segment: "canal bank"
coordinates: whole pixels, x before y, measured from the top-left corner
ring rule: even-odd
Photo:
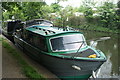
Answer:
[[[21,69],[16,60],[13,58],[12,57],[3,46],[2,48],[2,55],[3,53],[2,57],[3,61],[2,59],[2,67],[3,65],[2,70],[2,77],[5,78],[26,78],[26,77],[21,71]]]
[[[14,77],[15,78],[20,78],[18,77],[22,78],[25,78],[26,76],[22,73],[20,68],[19,67],[21,66],[17,66],[20,64],[16,62],[15,63],[16,59],[14,60],[9,60],[9,59],[13,59],[15,57],[11,56],[7,56],[9,55],[7,54],[12,55],[9,53],[5,51],[8,51],[3,48],[3,50],[2,54],[5,54],[6,52],[7,55],[3,55],[3,58],[5,58],[3,60],[3,68],[4,66],[3,71],[4,75],[3,78],[9,78],[10,74],[11,76],[13,72],[13,77],[11,77],[12,79]],[[12,44],[14,43],[12,43],[8,40],[6,40],[9,45],[13,48],[17,50],[18,53],[20,53],[20,56],[26,61],[24,62],[28,62],[26,63],[31,66],[41,75],[45,78],[50,79],[54,78],[55,79],[59,79],[57,77],[48,70],[38,63],[27,56],[27,55],[17,48],[15,48],[17,47]],[[11,67],[12,66],[15,66],[12,68],[16,69],[18,70],[9,71],[13,69],[10,69]],[[19,75],[15,77],[15,75],[14,74],[15,72]],[[12,65],[10,66],[8,65],[10,64]],[[5,59],[6,59],[8,60],[4,60]],[[14,63],[12,64],[10,63]],[[8,71],[7,69],[8,67]],[[10,58],[7,58],[8,57]]]
[[[103,27],[98,26],[100,27],[96,26],[91,26],[87,25],[83,26],[85,25],[81,25],[79,26],[74,26],[71,28],[77,28],[75,29],[79,30],[92,31],[104,33],[116,34],[120,34],[120,30],[118,29],[111,29]]]

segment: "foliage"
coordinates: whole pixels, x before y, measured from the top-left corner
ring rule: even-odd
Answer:
[[[117,10],[116,12],[119,17],[120,15],[120,0],[117,4],[118,9]]]
[[[58,12],[61,10],[62,6],[61,6],[57,3],[52,3],[51,6],[53,9],[52,13],[53,11],[53,13]]]
[[[63,8],[59,11],[55,20],[55,25],[56,25],[60,27],[70,26],[72,24],[70,22],[72,17],[76,15],[73,14],[79,9],[75,8],[71,7],[73,6],[68,6],[64,8]]]
[[[78,8],[78,12],[83,12],[83,14],[86,10],[86,8],[82,5]]]
[[[46,5],[46,3],[44,2],[23,2],[22,6],[23,4],[23,13],[26,18],[26,20],[29,20],[38,18],[42,18],[42,16],[44,13],[42,11],[42,6]],[[41,7],[40,8],[40,6],[41,6]],[[29,16],[28,17],[28,15],[29,15]]]
[[[55,3],[50,4],[52,5],[48,5],[44,2],[4,2],[2,3],[3,15],[3,19],[5,20],[10,19],[14,16],[15,19],[19,19],[24,21],[39,18],[43,18],[45,19],[52,20],[56,26],[63,26],[61,27],[70,26],[76,26],[85,25],[89,26],[89,24],[94,24],[98,26],[103,26],[101,27],[112,29],[110,30],[115,30],[120,29],[120,1],[116,4],[111,3],[113,2],[104,2],[104,4],[96,7],[96,2],[93,1],[95,0],[84,0],[82,4],[79,8],[75,8],[69,5],[64,8],[61,6],[59,4],[60,1],[67,1],[65,0],[56,0]],[[83,13],[85,15],[79,15]],[[98,10],[94,10],[94,8],[96,9]],[[97,14],[96,15],[96,16],[93,15]],[[77,16],[75,15],[78,14]]]
[[[105,27],[113,29],[118,29],[119,22],[119,18],[117,14],[116,13],[116,9],[115,11],[116,6],[112,3],[108,2],[105,2],[104,5],[99,8],[101,21],[103,27]]]
[[[12,3],[14,2],[2,2],[2,4],[3,16],[4,16],[3,19],[11,19],[12,18],[12,14],[16,16],[18,16],[19,13],[16,11],[22,10],[21,9],[21,7],[19,3],[17,2]],[[18,9],[19,9],[20,10],[18,10]],[[16,14],[16,12],[17,12],[17,13]]]
[[[0,14],[2,14],[2,4],[0,2]],[[2,20],[2,15],[0,15],[0,20]]]
[[[15,6],[16,6],[20,9],[23,7],[21,7],[19,2],[2,2],[2,4],[3,10],[12,11]]]
[[[43,6],[47,4],[44,2],[21,2],[23,3],[17,2],[3,2],[2,5],[4,13],[3,14],[5,20],[10,19],[12,19],[13,15],[15,19],[28,20],[38,18],[42,17],[40,16],[44,14],[42,11],[41,7],[42,9],[42,7],[39,6]]]
[[[83,12],[88,22],[89,22],[93,19],[93,15],[94,11],[93,12],[92,7],[93,9],[96,3],[94,1],[90,0],[84,0],[83,2],[84,6],[83,6],[85,10],[83,11],[85,12]]]
[[[88,9],[87,7],[84,13],[85,16],[88,22],[90,22],[91,21],[93,17],[93,13],[92,8],[88,7]]]
[[[120,8],[120,0],[117,4],[118,8]]]

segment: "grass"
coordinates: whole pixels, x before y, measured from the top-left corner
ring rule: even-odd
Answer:
[[[17,50],[16,50],[11,46],[10,45],[7,41],[7,40],[2,38],[2,39],[0,37],[0,43],[2,41],[2,45],[5,49],[6,47],[7,52],[11,54],[13,57],[14,58],[16,59],[21,68],[21,70],[26,77],[34,79],[37,78],[40,80],[46,80],[45,77],[44,79],[42,75],[41,75],[31,66],[21,57],[20,52],[19,54]]]

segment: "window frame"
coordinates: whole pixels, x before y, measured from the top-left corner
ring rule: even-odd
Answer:
[[[67,34],[69,35],[62,35],[53,37],[49,39],[49,43],[51,51],[54,52],[63,52],[67,51],[78,50],[76,49],[65,50],[61,50],[57,51],[53,50],[51,42],[51,39],[57,38],[65,36],[71,36],[71,34]],[[78,34],[79,34],[83,36],[83,40],[85,41],[86,47],[87,45],[85,38],[83,34],[77,33]],[[74,35],[76,34],[75,32]],[[72,33],[72,35],[73,35],[73,34]]]

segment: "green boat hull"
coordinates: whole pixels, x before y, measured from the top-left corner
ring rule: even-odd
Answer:
[[[68,79],[76,78],[77,79],[87,79],[92,75],[92,71],[96,71],[103,63],[105,61],[99,61],[89,60],[75,59],[75,60],[67,58],[63,58],[49,55],[41,51],[33,46],[18,38],[15,38],[15,40],[16,44],[22,47],[24,51],[27,51],[27,54],[32,57],[32,58],[36,60],[42,64],[53,73],[59,77],[59,78]],[[81,69],[82,70],[77,70],[72,67],[74,65],[76,65],[80,67]]]

